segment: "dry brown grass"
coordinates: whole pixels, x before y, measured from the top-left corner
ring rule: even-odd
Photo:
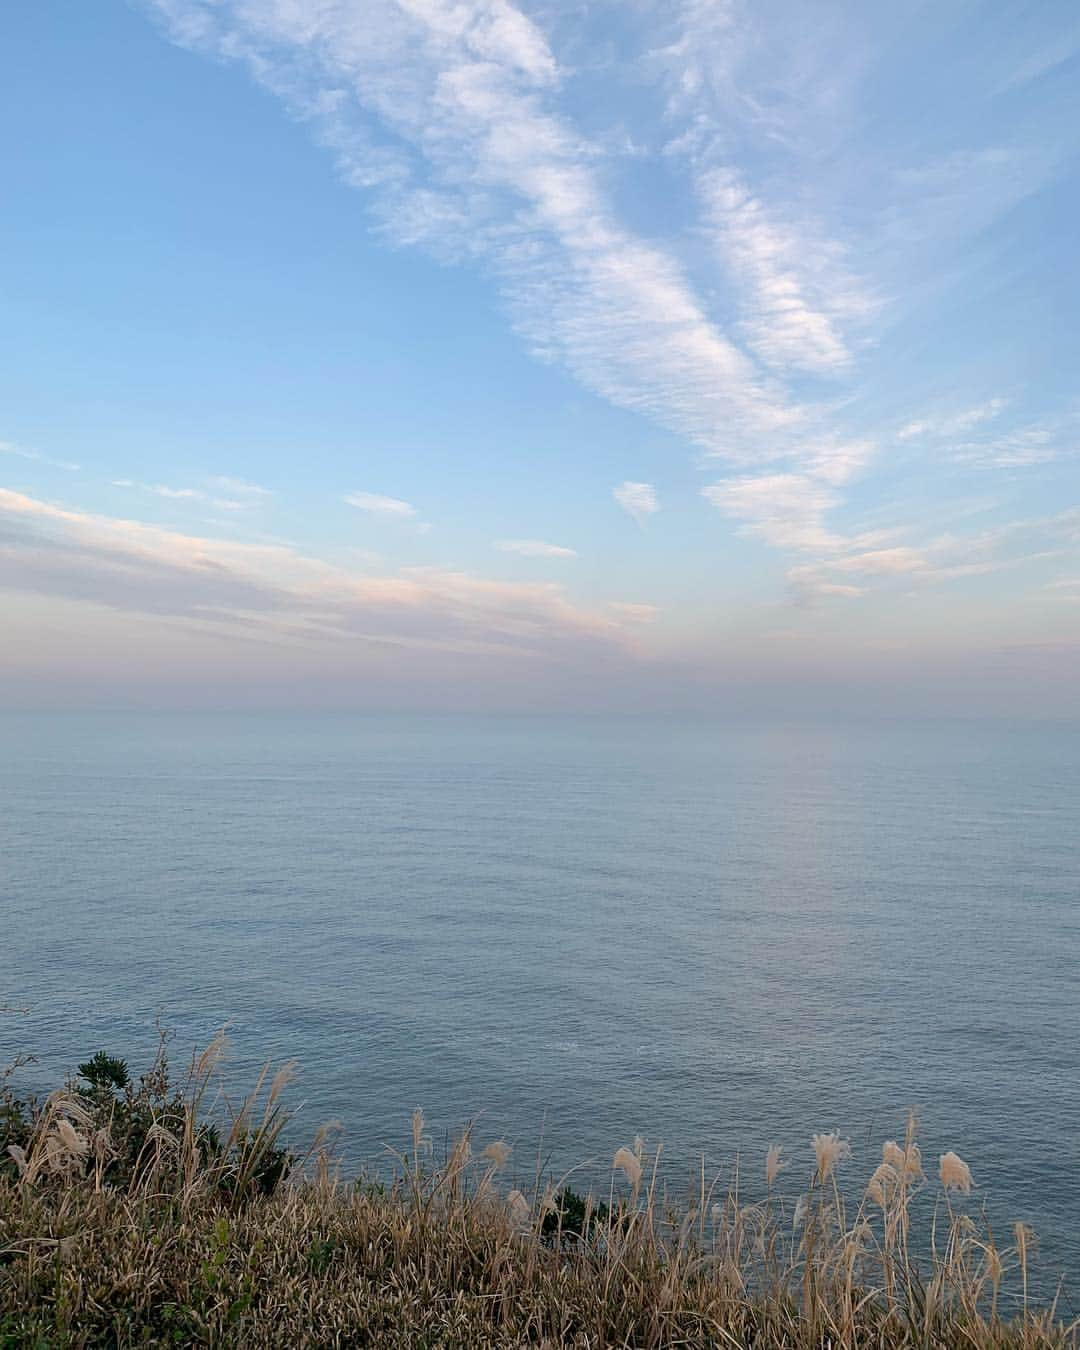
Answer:
[[[436,1165],[420,1111],[412,1119],[412,1152],[399,1155],[391,1183],[341,1183],[323,1134],[291,1181],[266,1194],[250,1183],[280,1139],[287,1072],[264,1076],[219,1128],[224,1147],[206,1148],[206,1114],[221,1108],[217,1085],[222,1044],[217,1043],[192,1065],[182,1111],[153,1120],[122,1185],[113,1180],[115,1122],[100,1099],[93,1106],[71,1089],[50,1097],[0,1183],[0,1346],[192,1344],[250,1346],[637,1346],[856,1347],[1078,1347],[1078,1328],[1026,1299],[1032,1235],[1020,1225],[1004,1247],[955,1200],[971,1186],[971,1171],[952,1151],[942,1155],[939,1179],[926,1181],[912,1120],[903,1145],[886,1140],[862,1201],[849,1213],[836,1173],[851,1166],[848,1143],[834,1134],[816,1134],[806,1148],[806,1189],[794,1207],[774,1194],[781,1167],[794,1176],[800,1165],[769,1149],[753,1200],[732,1186],[705,1183],[676,1206],[662,1192],[658,1151],[637,1140],[615,1150],[605,1203],[588,1201],[569,1232],[569,1210],[550,1183],[527,1193],[507,1185],[510,1147],[499,1139],[477,1150],[467,1129]],[[912,1200],[936,1194],[932,1229],[917,1241],[912,1232]]]

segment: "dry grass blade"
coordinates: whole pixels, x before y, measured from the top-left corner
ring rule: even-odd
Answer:
[[[779,1144],[769,1147],[763,1174],[744,1196],[737,1169],[725,1193],[701,1174],[682,1205],[670,1201],[659,1177],[660,1148],[647,1156],[641,1138],[615,1152],[609,1203],[571,1191],[567,1177],[501,1191],[498,1178],[510,1162],[511,1146],[498,1139],[474,1153],[469,1126],[458,1135],[444,1161],[434,1161],[422,1111],[411,1119],[411,1155],[396,1154],[391,1180],[341,1183],[332,1153],[333,1127],[321,1129],[306,1154],[307,1174],[277,1168],[286,1121],[284,1094],[294,1069],[262,1070],[252,1091],[216,1126],[208,1104],[228,1102],[219,1087],[224,1041],[221,1036],[193,1062],[186,1092],[168,1095],[163,1065],[155,1095],[133,1099],[137,1116],[149,1122],[132,1144],[120,1105],[69,1092],[53,1094],[0,1166],[0,1345],[210,1344],[248,1346],[339,1344],[494,1346],[753,1346],[760,1350],[968,1348],[978,1350],[1080,1350],[1077,1328],[1031,1302],[1034,1236],[1019,1224],[1006,1254],[973,1216],[952,1209],[951,1197],[971,1191],[971,1169],[954,1153],[941,1154],[938,1184],[926,1181],[911,1120],[903,1144],[888,1140],[853,1215],[848,1213],[835,1170],[853,1151],[837,1132],[813,1136],[814,1181],[795,1207],[776,1190],[784,1165]],[[910,1256],[911,1198],[929,1187],[940,1202],[924,1269]],[[124,1147],[136,1152],[117,1185]],[[630,1187],[617,1199],[614,1173]]]

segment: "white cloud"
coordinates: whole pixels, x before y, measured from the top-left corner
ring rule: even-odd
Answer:
[[[1004,92],[1040,79],[1075,58],[1080,48],[1080,26],[1074,22],[1071,33],[1058,28],[1051,43],[1033,52],[1017,66],[1008,73],[998,86],[998,92]]]
[[[1016,568],[1073,552],[1080,539],[1075,511],[1066,511],[1053,516],[1014,521],[968,535],[944,534],[918,545],[874,546],[874,536],[861,535],[842,541],[842,547],[823,559],[791,568],[786,575],[791,593],[798,603],[809,603],[826,596],[863,595],[871,582],[883,584],[898,580],[921,585],[938,584]]]
[[[825,515],[839,500],[829,486],[804,474],[778,473],[728,479],[702,488],[702,495],[727,515],[747,522],[746,531],[779,548],[798,551],[834,552],[844,547],[844,540],[826,529],[823,522]]]
[[[811,522],[821,515],[822,484],[841,485],[859,471],[871,452],[869,440],[836,435],[823,425],[824,411],[801,406],[720,328],[671,248],[636,236],[617,216],[601,162],[602,150],[582,136],[558,99],[566,76],[538,25],[508,0],[461,0],[454,5],[371,0],[361,12],[342,4],[301,5],[290,0],[152,0],[176,39],[246,63],[250,72],[304,118],[334,155],[342,177],[367,193],[378,227],[393,243],[424,246],[444,257],[483,263],[497,279],[517,327],[540,357],[564,363],[583,385],[616,405],[649,416],[720,459],[747,468],[786,458],[811,494],[799,514],[800,549],[827,536]],[[745,302],[745,332],[752,348],[770,366],[834,373],[851,365],[845,326],[872,308],[838,247],[789,208],[769,206],[735,174],[692,146],[686,153],[712,232]],[[678,14],[681,35],[661,56],[686,77],[684,107],[708,99],[717,72],[699,63],[703,34],[716,43],[708,61],[744,30],[741,5],[687,3]],[[615,489],[615,500],[641,525],[659,508],[652,485],[625,483]],[[792,530],[771,517],[757,531],[770,540],[792,540]]]
[[[263,499],[274,495],[272,490],[245,480],[225,475],[212,477],[208,481],[216,489],[229,494],[232,499],[250,499],[254,500]]]
[[[874,7],[816,12],[791,41],[790,6],[760,8],[737,0],[687,0],[664,7],[634,7],[648,47],[638,72],[661,69],[668,111],[666,164],[686,171],[701,226],[647,239],[620,212],[608,127],[583,134],[572,63],[562,66],[540,25],[560,7],[476,0],[143,0],[164,17],[175,40],[240,63],[313,129],[344,181],[362,191],[375,228],[394,246],[410,245],[486,271],[496,281],[516,328],[541,358],[561,363],[583,386],[618,406],[647,416],[728,464],[737,476],[705,488],[705,496],[748,531],[779,548],[829,559],[881,551],[866,534],[850,538],[829,528],[828,515],[842,505],[840,489],[867,465],[875,447],[857,422],[860,390],[830,407],[804,404],[798,372],[848,376],[863,339],[857,327],[888,294],[894,313],[943,284],[943,250],[989,223],[1048,179],[1056,153],[1014,145],[949,152],[930,161],[910,138],[875,155],[851,144],[862,111],[855,98],[890,27],[874,28]],[[997,417],[1005,401],[993,398],[978,408],[909,420],[896,439],[962,439],[956,454],[1001,465],[1040,462],[1050,451],[1035,440],[973,448],[975,429]],[[651,485],[625,483],[614,498],[641,524],[658,508]],[[396,500],[354,493],[358,509],[406,519],[416,513]],[[725,262],[722,286],[715,283],[715,253]],[[822,582],[849,594],[853,581]],[[702,235],[714,251],[703,269]]]
[[[865,588],[853,584],[830,581],[820,568],[812,565],[799,565],[789,569],[786,576],[789,594],[795,605],[810,606],[822,599],[831,598],[853,599],[863,596],[866,592]]]
[[[956,413],[922,417],[908,422],[895,434],[899,441],[917,440],[947,443],[944,447],[956,461],[980,467],[1020,468],[1051,462],[1072,442],[1077,442],[1075,417],[1055,421],[1043,421],[1016,426],[1009,431],[990,434],[980,429],[997,419],[1009,402],[1003,398],[994,398],[982,404]]]
[[[810,604],[827,597],[852,598],[866,594],[869,588],[901,580],[921,584],[938,583],[1015,567],[1066,552],[1080,540],[1077,512],[1067,511],[1045,519],[1015,521],[964,536],[945,534],[916,545],[902,540],[904,532],[893,529],[840,533],[827,528],[826,516],[840,503],[828,481],[805,474],[781,473],[727,479],[704,488],[701,494],[727,515],[744,522],[743,531],[785,551],[810,555],[813,560],[797,563],[786,572],[789,591],[796,604]]]
[[[868,439],[844,441],[833,439],[809,444],[803,449],[801,457],[805,463],[806,471],[815,477],[837,486],[846,483],[865,467],[874,453],[875,445]]]
[[[898,546],[890,548],[870,550],[831,562],[833,572],[850,573],[866,576],[888,576],[905,575],[927,571],[930,565],[925,554],[918,549],[906,546]]]
[[[892,248],[913,253],[928,246],[933,250],[983,231],[1010,209],[1040,189],[1052,175],[1057,148],[1046,141],[1039,145],[1001,145],[959,150],[895,170],[886,240]]]
[[[1007,399],[993,398],[984,403],[957,413],[915,419],[902,426],[896,434],[896,438],[901,441],[926,438],[948,438],[962,433],[977,425],[996,418],[1007,405]]]
[[[59,468],[69,472],[79,472],[81,466],[74,462],[55,459],[36,450],[23,447],[7,441],[0,441],[0,454],[5,454],[31,461],[40,463],[50,467]]]
[[[745,325],[751,347],[768,365],[829,373],[841,372],[851,364],[852,353],[843,333],[844,322],[868,314],[872,304],[842,265],[837,247],[815,238],[811,231],[780,220],[748,188],[734,169],[707,169],[698,176],[697,189],[703,201],[707,223],[746,305]]]
[[[637,602],[610,602],[608,608],[616,614],[620,619],[633,624],[647,624],[654,620],[659,611],[656,605]]]
[[[145,489],[153,494],[166,499],[201,501],[206,500],[207,494],[199,489],[189,488],[174,488],[164,485],[150,485]]]
[[[1058,457],[1062,450],[1057,442],[1060,433],[1050,426],[1039,424],[1020,428],[1000,436],[978,441],[963,442],[952,447],[953,456],[960,461],[984,467],[1021,468],[1047,463]]]
[[[494,547],[500,551],[519,554],[528,557],[561,558],[577,558],[577,552],[573,549],[533,539],[507,539],[495,541]]]
[[[627,480],[613,489],[613,497],[620,507],[639,523],[643,525],[648,517],[660,509],[655,489],[652,484]]]
[[[626,655],[631,649],[622,626],[613,616],[576,607],[560,586],[550,583],[508,583],[435,568],[406,568],[386,575],[355,574],[278,544],[251,544],[187,535],[143,523],[67,509],[0,488],[0,589],[214,629],[228,639],[238,634],[252,640],[322,643],[332,641],[446,651],[503,652],[545,660],[579,656],[593,649]]]
[[[344,499],[346,503],[363,512],[384,517],[401,520],[410,519],[416,515],[416,510],[410,503],[387,496],[365,492],[354,492],[346,495]]]
[[[246,63],[253,75],[307,120],[334,154],[343,178],[370,193],[376,220],[394,242],[422,245],[440,254],[482,260],[497,278],[517,327],[539,355],[563,362],[583,385],[617,405],[643,413],[714,453],[746,463],[773,452],[776,435],[800,422],[801,411],[763,380],[752,361],[712,322],[674,255],[633,235],[616,217],[594,151],[554,102],[564,75],[538,26],[507,0],[462,0],[454,5],[373,0],[361,7],[339,4],[303,5],[287,0],[151,0],[176,39]]]
[[[202,488],[186,487],[174,487],[163,484],[144,484],[128,478],[113,479],[110,486],[126,489],[136,489],[172,501],[183,501],[195,503],[207,503],[215,509],[231,513],[250,510],[272,494],[269,490],[237,479],[218,475],[205,480],[213,489],[229,491],[232,495],[224,498]]]

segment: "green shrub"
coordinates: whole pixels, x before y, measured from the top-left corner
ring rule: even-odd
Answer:
[[[579,1194],[569,1187],[565,1187],[556,1194],[552,1205],[544,1215],[540,1230],[542,1239],[551,1246],[568,1239],[586,1244],[611,1227],[613,1217],[607,1204]]]
[[[287,1177],[295,1162],[292,1152],[277,1141],[285,1119],[275,1098],[269,1102],[261,1120],[253,1121],[250,1100],[236,1117],[223,1122],[199,1117],[205,1086],[195,1077],[183,1088],[172,1081],[163,1038],[151,1069],[133,1082],[126,1061],[100,1051],[78,1065],[77,1073],[52,1105],[53,1117],[74,1115],[87,1146],[69,1166],[115,1190],[132,1190],[152,1172],[157,1185],[170,1192],[185,1184],[183,1173],[196,1172],[223,1196],[235,1201],[271,1195]],[[35,1137],[49,1130],[49,1108],[17,1098],[5,1085],[0,1086],[0,1172],[15,1180],[21,1174],[16,1152],[29,1153]]]

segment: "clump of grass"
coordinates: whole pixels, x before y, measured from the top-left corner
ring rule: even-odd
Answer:
[[[222,1032],[190,1063],[183,1086],[173,1084],[166,1052],[167,1038],[162,1034],[153,1066],[135,1084],[124,1061],[100,1052],[79,1066],[75,1077],[41,1103],[17,1099],[5,1084],[0,1084],[0,1173],[30,1188],[90,1183],[96,1193],[180,1193],[210,1190],[233,1196],[271,1193],[296,1163],[292,1153],[279,1143],[287,1118],[282,1095],[294,1072],[289,1064],[271,1078],[265,1067],[254,1088],[236,1107],[220,1095],[219,1070],[225,1042]],[[219,1105],[224,1107],[216,1119],[208,1108]]]
[[[1018,1224],[1007,1247],[960,1205],[974,1184],[969,1166],[950,1151],[941,1155],[938,1178],[926,1180],[912,1118],[902,1144],[887,1139],[858,1204],[846,1205],[837,1169],[852,1177],[852,1149],[836,1132],[813,1134],[804,1150],[804,1186],[779,1196],[781,1170],[794,1182],[801,1164],[771,1145],[750,1194],[737,1176],[727,1187],[701,1177],[694,1194],[675,1205],[661,1186],[659,1152],[638,1139],[613,1151],[606,1200],[539,1177],[531,1188],[510,1184],[511,1145],[499,1139],[477,1148],[467,1127],[436,1162],[422,1112],[413,1113],[410,1147],[394,1156],[391,1180],[342,1182],[324,1129],[302,1159],[283,1149],[284,1093],[293,1070],[263,1070],[250,1094],[233,1104],[221,1088],[222,1038],[215,1040],[174,1088],[163,1052],[150,1072],[133,1085],[124,1062],[100,1055],[80,1066],[80,1077],[38,1106],[5,1097],[5,1163],[0,1169],[0,1345],[124,1346],[145,1344],[459,1346],[754,1346],[763,1350],[859,1347],[1078,1348],[1078,1328],[1027,1298],[1033,1235]],[[914,1198],[935,1199],[929,1232],[918,1241],[912,1231]]]

